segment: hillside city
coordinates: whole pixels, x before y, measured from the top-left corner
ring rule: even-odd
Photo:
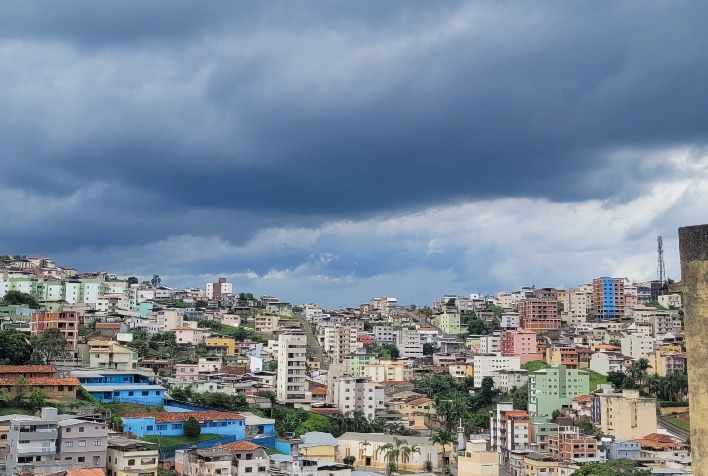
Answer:
[[[149,280],[103,272],[85,272],[60,266],[48,257],[0,256],[0,476],[29,475],[90,476],[364,476],[406,474],[473,476],[692,474],[687,395],[688,391],[682,299],[666,278],[641,283],[615,277],[593,277],[573,288],[528,287],[494,293],[445,294],[431,302],[404,306],[394,297],[377,297],[352,308],[325,309],[314,303],[290,303],[273,296],[255,296],[224,277],[201,288],[172,288],[156,274]]]

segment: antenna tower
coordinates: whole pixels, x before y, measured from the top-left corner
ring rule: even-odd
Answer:
[[[660,234],[657,237],[657,256],[658,260],[657,269],[657,278],[659,282],[663,285],[666,281],[665,272],[664,253],[663,248],[663,240]]]

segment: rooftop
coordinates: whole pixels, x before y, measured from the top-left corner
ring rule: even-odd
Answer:
[[[126,415],[122,418],[130,419],[145,418],[154,418],[156,423],[163,423],[186,422],[191,416],[201,422],[208,421],[233,420],[243,420],[244,418],[241,414],[230,412],[223,412],[208,410],[206,411],[178,412],[168,412],[152,414],[150,413],[141,413]]]
[[[52,365],[0,365],[0,374],[5,373],[16,373],[20,374],[29,373],[56,373],[57,371],[56,367]]]

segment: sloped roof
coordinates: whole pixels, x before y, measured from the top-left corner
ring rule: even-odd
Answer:
[[[338,446],[338,442],[330,433],[318,432],[309,432],[302,435],[301,438],[303,443],[299,446],[302,448],[317,446]]]
[[[191,416],[200,422],[209,421],[234,420],[245,419],[241,414],[230,412],[222,412],[210,410],[206,411],[178,412],[148,413],[141,413],[126,415],[122,418],[130,419],[139,418],[154,418],[156,423],[169,423],[186,422]]]

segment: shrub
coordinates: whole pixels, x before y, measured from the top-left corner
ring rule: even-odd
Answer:
[[[201,428],[199,422],[193,417],[189,417],[184,426],[184,434],[185,436],[194,438],[199,436],[201,432]]]

